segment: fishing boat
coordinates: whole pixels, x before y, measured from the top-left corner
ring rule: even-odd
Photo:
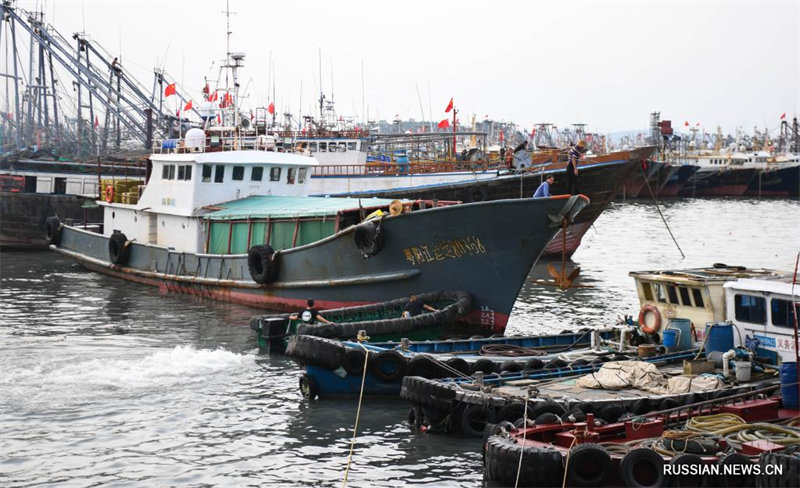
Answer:
[[[256,331],[260,348],[272,351],[282,351],[291,337],[295,335],[304,335],[340,339],[355,339],[359,336],[366,336],[374,341],[397,340],[403,337],[413,340],[421,340],[452,336],[458,333],[456,329],[449,329],[461,317],[472,311],[472,300],[468,293],[443,291],[419,294],[416,298],[423,304],[435,309],[431,311],[423,310],[419,316],[404,316],[404,311],[409,301],[409,297],[405,297],[373,304],[318,311],[326,319],[327,323],[315,322],[309,309],[307,317],[297,314],[274,314],[255,316],[250,319],[251,328]]]
[[[700,167],[689,164],[683,164],[667,163],[669,167],[674,170],[669,175],[666,181],[659,191],[658,196],[661,197],[676,197],[689,179]]]
[[[341,192],[337,196],[396,198],[418,198],[475,202],[530,197],[548,174],[555,175],[555,182],[551,187],[551,194],[567,194],[566,161],[566,151],[553,150],[542,152],[529,152],[525,159],[530,161],[523,170],[498,170],[471,163],[464,163],[460,168],[471,172],[467,179],[450,183],[413,186],[402,181],[411,182],[411,176],[437,172],[441,165],[421,165],[418,169],[412,164],[409,168],[409,174],[398,184],[397,179],[391,188]],[[656,150],[653,145],[634,149],[587,157],[580,165],[580,191],[592,201],[566,229],[567,238],[565,243],[561,229],[554,237],[545,250],[546,255],[572,255],[578,247],[584,235],[617,193],[621,184]],[[368,173],[366,168],[353,179]]]
[[[695,361],[704,357],[702,351],[691,350],[618,360],[607,358],[599,367],[595,364],[564,366],[555,371],[529,372],[501,375],[477,375],[473,377],[432,379],[410,376],[404,378],[400,396],[413,404],[409,417],[418,428],[448,432],[460,432],[479,437],[486,424],[501,421],[516,422],[524,416],[538,422],[566,420],[571,417],[581,419],[588,413],[594,413],[605,422],[613,423],[626,414],[638,415],[692,403],[701,399],[726,397],[778,383],[776,369],[755,367],[749,362],[747,380],[744,373],[724,380],[713,374],[705,376],[694,374]]]
[[[793,313],[798,307],[792,284],[792,274],[776,270],[749,268],[716,263],[712,266],[702,268],[637,271],[628,273],[634,279],[641,306],[638,321],[642,332],[656,335],[678,348],[687,349],[698,343],[694,341],[693,334],[712,349],[724,352],[740,347],[748,347],[759,361],[776,366],[796,361],[794,344]]]
[[[722,399],[712,399],[607,424],[590,412],[580,421],[530,423],[519,428],[508,424],[488,426],[483,448],[485,473],[489,479],[511,486],[639,486],[797,486],[800,482],[800,432],[797,421],[798,409],[786,409],[779,398],[770,398],[776,388],[767,387]]]
[[[480,372],[487,374],[552,369],[561,364],[562,358],[573,358],[580,366],[602,358],[615,356],[614,351],[599,347],[602,341],[612,341],[619,332],[611,329],[588,329],[578,332],[565,331],[557,335],[523,336],[415,341],[406,338],[383,343],[367,341],[333,341],[320,337],[299,335],[292,338],[286,353],[306,368],[300,380],[301,393],[308,399],[355,395],[398,395],[405,376],[419,376],[425,378],[437,378],[458,375],[471,375]]]
[[[311,156],[267,150],[254,138],[240,137],[237,111],[231,112],[232,126],[188,130],[182,138],[161,141],[150,156],[153,174],[136,204],[100,201],[104,214],[102,232],[93,232],[51,220],[46,233],[52,249],[73,258],[88,269],[171,292],[183,293],[279,311],[300,311],[310,297],[323,309],[368,304],[432,290],[463,290],[471,295],[474,310],[460,319],[466,329],[502,334],[516,297],[532,265],[560,227],[571,222],[590,201],[582,195],[535,199],[520,199],[456,205],[441,201],[405,201],[397,215],[389,214],[390,200],[307,197],[308,176],[317,161]],[[230,53],[228,63],[234,73],[243,64],[243,53]]]
[[[699,168],[688,180],[679,194],[685,196],[743,196],[747,190],[758,171],[754,166],[747,164],[749,159],[745,154],[731,152],[706,155],[694,155],[686,157],[686,162]]]
[[[120,190],[130,188],[138,198],[137,187],[144,183],[146,168],[144,164],[108,160],[98,163],[59,160],[58,158],[20,158],[10,156],[0,161],[0,246],[30,249],[47,249],[48,243],[44,237],[45,220],[50,216],[58,215],[60,219],[80,225],[94,224],[102,221],[102,209],[94,203],[103,188],[110,185]],[[124,191],[117,191],[116,197],[120,202]]]

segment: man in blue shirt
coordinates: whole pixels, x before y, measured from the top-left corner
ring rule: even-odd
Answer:
[[[550,187],[554,181],[554,175],[548,175],[545,179],[540,185],[537,189],[532,198],[537,198],[548,197],[552,196],[550,192]]]

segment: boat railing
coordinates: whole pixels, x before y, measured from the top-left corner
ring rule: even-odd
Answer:
[[[171,154],[217,152],[251,150],[306,153],[298,149],[292,150],[276,144],[274,139],[259,135],[223,135],[207,133],[202,143],[198,141],[185,138],[177,138],[165,139],[154,142],[152,149],[153,154]]]
[[[396,176],[420,174],[464,172],[477,172],[494,171],[500,167],[485,160],[479,161],[436,161],[392,162],[371,162],[364,164],[342,164],[318,165],[314,167],[312,176]]]

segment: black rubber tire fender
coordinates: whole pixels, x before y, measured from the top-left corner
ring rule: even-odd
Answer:
[[[496,416],[498,421],[506,421],[515,422],[519,419],[525,417],[526,405],[522,402],[513,402],[507,405],[506,405],[499,409]],[[532,420],[531,408],[529,407],[527,416],[529,420]]]
[[[466,434],[475,437],[481,437],[487,423],[496,423],[496,416],[493,408],[483,405],[472,404],[465,407],[461,420],[461,429]]]
[[[699,487],[706,486],[705,476],[701,475],[688,474],[686,475],[670,475],[670,486],[679,487]],[[695,454],[682,453],[677,455],[670,459],[669,463],[671,466],[692,465],[698,465],[705,464],[701,457]]]
[[[529,370],[540,370],[544,367],[544,363],[541,359],[535,358],[531,358],[526,361],[524,369]]]
[[[653,450],[646,448],[638,448],[630,451],[624,456],[620,463],[620,479],[625,487],[638,488],[647,488],[664,487],[667,483],[667,478],[664,472],[664,467],[665,462],[662,456]]]
[[[501,436],[490,436],[486,442],[485,447],[485,471],[489,478],[507,485],[515,486],[520,457],[522,458],[521,469],[519,476],[519,486],[561,486],[563,470],[561,453],[554,449],[539,448],[532,446],[522,446],[512,439]]]
[[[553,413],[545,412],[537,417],[534,421],[535,425],[551,425],[559,423],[559,417]]]
[[[523,365],[517,361],[511,360],[506,360],[501,363],[499,367],[501,372],[518,372],[523,369]]]
[[[468,362],[462,358],[458,357],[453,357],[446,360],[445,364],[454,370],[457,371],[463,375],[468,376],[471,374],[471,370],[470,366]],[[456,376],[455,374],[451,376]]]
[[[585,443],[574,446],[570,449],[566,473],[567,483],[569,486],[584,487],[594,487],[603,486],[611,473],[612,469],[612,460],[607,450],[599,444],[591,443]]]
[[[493,373],[495,367],[494,362],[489,359],[481,358],[483,359],[479,359],[472,364],[470,369],[472,374],[474,375],[474,373],[480,371],[486,374]]]
[[[367,354],[363,349],[352,347],[354,348],[347,348],[342,357],[342,361],[341,366],[348,374],[361,377],[367,364]]]
[[[276,254],[271,246],[266,245],[258,245],[251,247],[248,253],[248,269],[253,280],[257,283],[262,284],[266,284],[274,282],[277,278],[278,272],[278,262],[276,258]]]
[[[354,241],[357,248],[362,254],[365,259],[377,255],[383,249],[385,242],[385,237],[379,221],[371,220],[360,224],[354,229]]]
[[[547,400],[549,401],[540,401],[535,404],[532,409],[530,413],[532,418],[537,418],[541,415],[545,413],[552,413],[556,415],[561,415],[567,412],[566,411],[565,408],[559,404],[553,401]]]
[[[739,453],[734,453],[718,459],[717,463],[720,467],[720,475],[718,481],[720,486],[728,488],[751,487],[756,485],[756,477],[752,471],[740,471],[741,475],[725,475],[723,466],[741,465],[742,466],[752,465],[753,461],[748,457]]]
[[[420,432],[422,426],[425,424],[424,415],[421,407],[414,405],[416,406],[412,406],[407,415],[407,421],[410,429],[413,433]]]
[[[422,376],[420,377],[431,379],[440,377],[440,368],[439,367],[432,358],[426,355],[419,355],[412,357],[408,364],[407,374],[413,376]]]
[[[614,423],[625,413],[625,409],[621,405],[617,403],[608,403],[598,408],[598,416],[602,419],[609,423]]]
[[[379,351],[373,358],[370,365],[370,370],[375,378],[379,381],[390,383],[396,382],[405,376],[407,369],[407,365],[405,357],[399,352],[394,350]]]
[[[109,238],[108,245],[110,262],[116,265],[123,266],[128,263],[130,251],[130,245],[126,236],[120,232],[114,232]]]
[[[45,238],[48,244],[57,246],[60,245],[63,226],[60,220],[57,216],[50,216],[45,220],[44,224]]]
[[[305,335],[295,335],[290,339],[285,354],[301,364],[309,364],[332,370],[337,369],[342,363],[342,359],[346,348],[338,341],[330,339]]]
[[[318,395],[318,389],[315,382],[313,378],[306,374],[300,375],[299,383],[299,387],[301,394],[303,398],[309,401],[314,400]]]

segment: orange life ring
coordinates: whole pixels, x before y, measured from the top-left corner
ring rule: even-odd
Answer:
[[[108,185],[105,190],[105,201],[108,203],[112,203],[113,201],[114,194],[114,190],[112,185]]]
[[[658,332],[661,326],[661,315],[657,307],[653,305],[646,305],[641,308],[638,320],[641,329],[646,333],[652,334]],[[652,313],[654,317],[654,322],[652,326],[648,326],[645,320],[647,313]]]

